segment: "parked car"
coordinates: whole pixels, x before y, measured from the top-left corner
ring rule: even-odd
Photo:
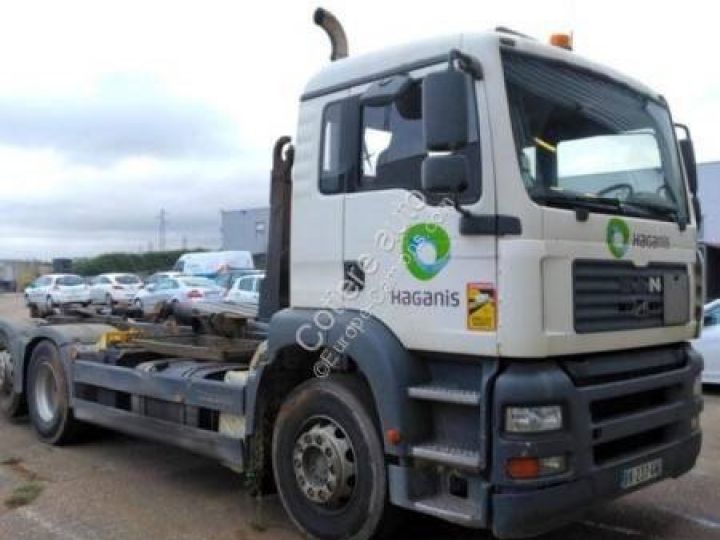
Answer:
[[[149,276],[145,281],[145,286],[155,284],[164,279],[171,278],[179,277],[185,275],[181,272],[177,271],[165,271],[161,272],[157,272]]]
[[[133,301],[133,307],[142,312],[157,312],[163,302],[184,302],[200,300],[220,300],[224,291],[211,280],[203,277],[185,276],[168,277],[147,285],[137,293]]]
[[[128,304],[134,297],[137,292],[142,286],[142,281],[137,275],[126,273],[106,273],[93,278],[90,287],[90,298],[93,303],[109,305],[120,304]]]
[[[90,290],[82,277],[72,274],[49,274],[40,277],[28,285],[24,292],[26,303],[29,307],[33,305],[50,312],[55,306],[70,304],[80,304],[87,306],[90,302]]]
[[[702,380],[704,384],[720,384],[720,298],[705,305],[704,312],[704,326],[701,336],[697,339],[693,340],[693,347],[703,355],[705,366],[702,375]]]
[[[247,275],[236,279],[232,286],[225,295],[225,301],[230,303],[249,304],[259,305],[261,288],[266,274],[255,274],[253,275]]]
[[[229,291],[238,278],[253,275],[264,275],[263,270],[251,269],[233,269],[220,272],[214,279],[215,283],[226,291]]]

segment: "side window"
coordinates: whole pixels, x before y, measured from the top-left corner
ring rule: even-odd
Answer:
[[[324,194],[389,189],[421,190],[421,166],[427,154],[424,139],[422,116],[422,80],[416,80],[390,103],[381,105],[361,105],[362,97],[358,95],[326,105],[323,114],[321,134],[321,153],[319,165],[319,191]],[[468,188],[460,194],[460,202],[466,204],[477,201],[481,193],[481,158],[476,100],[474,87],[468,93],[470,106],[468,145],[455,153],[466,156],[468,171]]]
[[[421,179],[420,175],[422,163],[427,153],[424,141],[421,108],[422,104],[420,83],[415,83],[401,96],[392,103],[384,106],[365,106],[362,110],[362,120],[361,175],[358,190],[365,190],[399,188],[418,191],[421,187]]]
[[[321,151],[319,185],[320,191],[325,194],[332,194],[341,193],[349,189],[350,179],[356,175],[357,166],[356,159],[358,143],[358,135],[359,109],[357,96],[330,103],[326,106],[323,115],[321,138]]]

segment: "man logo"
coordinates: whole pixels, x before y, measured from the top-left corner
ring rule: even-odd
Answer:
[[[638,300],[634,303],[632,314],[637,318],[644,318],[648,316],[650,311],[650,306],[648,300]]]
[[[663,289],[662,278],[661,276],[652,277],[648,278],[648,293],[662,293]]]

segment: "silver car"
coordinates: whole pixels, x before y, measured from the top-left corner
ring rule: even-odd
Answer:
[[[90,296],[93,303],[109,305],[120,304],[128,304],[134,297],[137,292],[142,286],[142,282],[137,275],[126,273],[106,273],[93,278],[90,287]]]
[[[224,290],[208,278],[188,276],[179,276],[177,277],[168,277],[147,285],[136,295],[133,301],[133,307],[138,310],[147,313],[157,312],[163,303],[176,303],[191,302],[199,300],[221,300]]]
[[[86,305],[90,304],[90,291],[84,279],[78,275],[70,274],[50,274],[39,277],[25,288],[25,299],[28,306],[33,305],[50,312],[56,306],[76,303]]]

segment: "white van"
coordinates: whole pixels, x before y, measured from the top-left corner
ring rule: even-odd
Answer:
[[[215,252],[205,252],[189,253],[181,255],[172,269],[187,275],[192,275],[210,277],[216,276],[219,272],[230,269],[254,269],[254,264],[252,254],[248,251],[219,251]]]

